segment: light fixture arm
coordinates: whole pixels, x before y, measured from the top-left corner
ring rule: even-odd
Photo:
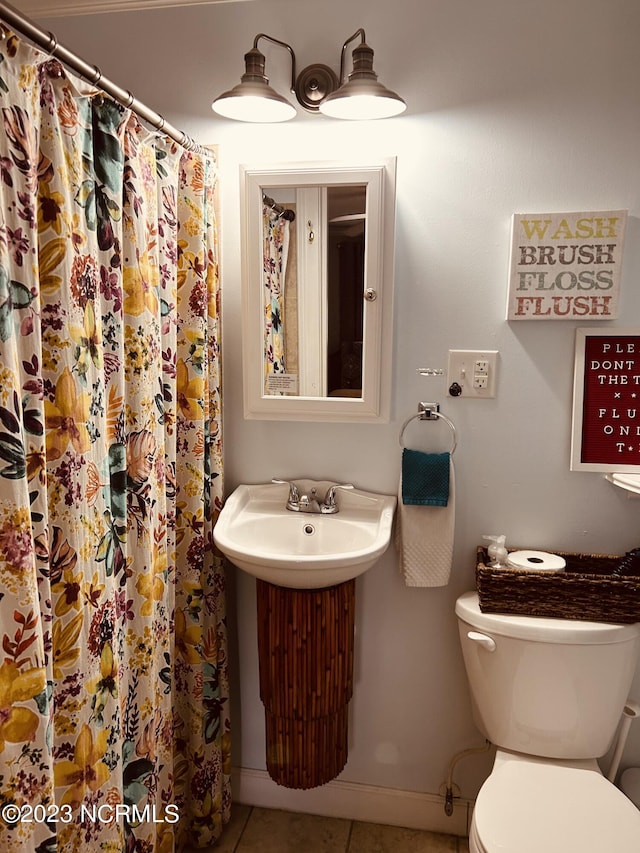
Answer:
[[[254,40],[253,47],[253,51],[258,52],[258,43],[260,39],[265,39],[271,42],[287,49],[290,55],[292,68],[291,73],[291,80],[290,91],[295,94],[296,68],[296,60],[294,50],[290,45],[267,34],[263,33],[259,33]]]
[[[344,81],[344,64],[346,51],[347,47],[353,40],[359,36],[361,37],[361,44],[366,44],[366,36],[363,28],[359,28],[356,32],[345,41],[342,47],[341,53],[339,83],[341,86]]]

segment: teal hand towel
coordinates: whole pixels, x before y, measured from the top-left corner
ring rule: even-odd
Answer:
[[[426,453],[404,448],[402,456],[402,504],[409,505],[448,506],[449,493],[450,453]]]

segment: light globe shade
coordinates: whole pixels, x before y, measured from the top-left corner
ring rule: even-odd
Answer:
[[[291,103],[266,84],[255,82],[243,82],[223,94],[212,103],[212,109],[218,114],[226,118],[240,121],[260,123],[283,122],[291,119],[296,115],[296,111]]]
[[[349,81],[337,90],[326,97],[320,105],[320,111],[325,115],[336,118],[351,120],[372,120],[391,117],[400,114],[406,110],[406,103],[400,96],[376,81],[359,79]]]

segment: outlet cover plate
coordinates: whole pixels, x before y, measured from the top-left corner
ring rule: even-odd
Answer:
[[[457,383],[462,390],[457,396],[468,397],[479,399],[494,398],[496,394],[497,380],[497,370],[499,351],[495,350],[486,351],[472,350],[449,350],[448,365],[448,387],[451,387],[452,383]]]

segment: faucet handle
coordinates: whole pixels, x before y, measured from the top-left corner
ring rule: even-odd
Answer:
[[[325,496],[324,503],[326,507],[335,507],[335,495],[336,491],[340,489],[345,490],[350,490],[354,489],[353,484],[347,483],[345,484],[335,484],[329,487],[327,491]]]
[[[285,484],[289,486],[289,494],[288,503],[298,503],[300,496],[299,488],[295,482],[282,479],[278,478],[272,478],[272,484]]]

